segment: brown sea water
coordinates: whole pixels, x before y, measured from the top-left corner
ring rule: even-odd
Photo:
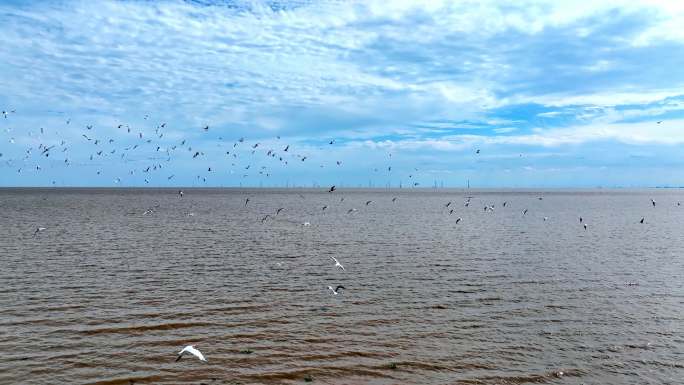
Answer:
[[[66,190],[0,189],[0,384],[294,384],[310,377],[317,384],[683,384],[684,375],[684,205],[683,190],[608,191],[342,190],[330,194],[322,190],[186,190],[182,198],[173,190]],[[194,344],[209,360],[205,364],[190,356],[175,363],[176,353],[186,344]],[[347,287],[336,297],[325,287],[339,285]],[[343,263],[347,271],[335,270],[331,255]],[[589,226],[585,231],[578,220],[580,215]],[[464,207],[465,196],[472,196],[470,206]],[[35,227],[47,227],[34,236]],[[494,212],[483,210],[492,203]]]

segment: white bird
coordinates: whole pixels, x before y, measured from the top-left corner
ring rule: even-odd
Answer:
[[[195,356],[201,361],[205,362],[207,361],[201,352],[198,350],[192,345],[187,345],[189,346],[184,347],[178,354],[176,361],[179,361],[185,353],[189,353]]]
[[[46,228],[44,227],[37,227],[34,233],[34,237],[40,232],[46,230]]]
[[[305,222],[304,221],[303,226],[310,226],[311,225],[310,222]]]
[[[587,231],[587,225],[585,222],[583,226],[585,231],[586,229]]]
[[[345,289],[345,287],[340,285],[339,285],[335,288],[331,287],[333,286],[328,286],[328,289],[331,290],[334,295],[336,295],[340,294],[339,290],[341,289]]]
[[[344,266],[334,257],[330,256],[330,257],[335,263],[335,267],[342,269],[340,270],[345,270]]]

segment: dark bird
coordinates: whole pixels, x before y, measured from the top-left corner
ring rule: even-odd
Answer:
[[[583,219],[580,215],[579,219],[579,223],[582,223],[583,221]]]
[[[586,223],[583,225],[585,231],[586,229],[587,231],[587,224]]]
[[[660,124],[662,123],[662,121],[658,121],[655,123]]]
[[[285,209],[281,207],[282,208],[278,208],[276,211],[276,215],[277,215],[283,210]]]
[[[184,194],[185,193],[181,190],[179,190],[178,193],[178,195],[182,198]]]
[[[334,191],[335,191],[336,187],[334,184],[333,186],[331,186],[328,192],[331,193]]]
[[[250,200],[250,198],[246,198],[244,206],[246,207],[248,203]]]
[[[369,201],[366,201],[365,205],[367,206],[374,201],[370,200],[367,200]]]
[[[331,145],[334,144],[334,140],[332,140],[328,143]]]
[[[287,152],[289,148],[289,145],[287,145],[284,149],[284,150],[282,151]]]
[[[392,202],[395,202],[397,199],[397,197],[393,197],[392,200]]]
[[[350,208],[347,212],[347,214],[349,214],[355,211],[357,211],[357,209],[353,208],[351,210]]]
[[[526,214],[528,211],[528,209],[524,209],[523,211],[523,215],[527,215]]]
[[[271,215],[268,214],[264,216],[261,220],[262,223],[266,221],[268,218],[272,218]]]
[[[507,203],[507,201],[504,201],[502,205],[504,207],[506,207]]]
[[[444,206],[447,208],[451,205],[452,202],[450,201]]]
[[[639,223],[643,224],[645,219],[646,218],[642,217],[639,222]]]
[[[476,152],[476,154],[479,154],[480,153],[480,149],[477,149]]]
[[[326,205],[325,204],[322,208],[323,211],[327,209],[328,206]]]
[[[207,125],[203,127],[204,131],[208,131],[209,127],[208,125]]]
[[[459,217],[456,219],[456,224],[458,224],[462,219],[463,218]]]
[[[652,199],[651,200],[652,206],[655,207],[656,205],[656,201]]]

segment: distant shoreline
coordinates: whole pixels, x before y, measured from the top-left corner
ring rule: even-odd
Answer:
[[[362,191],[375,192],[387,191],[402,192],[446,192],[450,191],[467,192],[500,192],[504,191],[515,192],[553,192],[576,191],[624,191],[647,190],[683,190],[684,186],[677,187],[663,186],[649,186],[645,187],[481,187],[473,187],[469,188],[459,187],[382,187],[338,187],[334,193]],[[314,187],[270,187],[248,186],[238,187],[234,186],[222,187],[172,186],[85,186],[7,186],[0,187],[0,191],[41,190],[45,191],[56,190],[68,190],[72,191],[79,190],[87,191],[118,190],[137,190],[146,191],[163,190],[174,191],[180,190],[197,191],[217,191],[221,190],[238,191],[285,191],[328,192],[328,186]]]

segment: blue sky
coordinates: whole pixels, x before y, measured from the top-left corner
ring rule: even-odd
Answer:
[[[510,187],[562,187],[684,185],[684,3],[669,1],[521,1],[506,5],[499,1],[120,1],[12,1],[0,3],[0,109],[9,113],[0,117],[0,186],[245,186],[318,185],[431,186],[436,180],[447,186]]]

